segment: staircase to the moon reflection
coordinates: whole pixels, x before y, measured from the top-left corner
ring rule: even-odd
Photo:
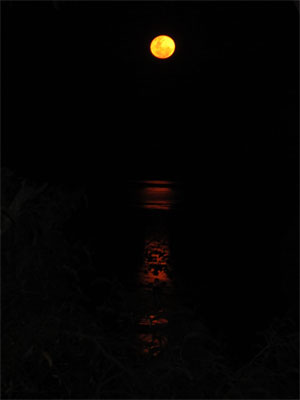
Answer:
[[[160,226],[154,226],[146,233],[143,263],[139,272],[138,279],[141,310],[138,325],[138,346],[141,354],[156,357],[166,346],[168,342],[167,332],[168,324],[168,298],[172,291],[170,251],[168,236],[166,230]]]

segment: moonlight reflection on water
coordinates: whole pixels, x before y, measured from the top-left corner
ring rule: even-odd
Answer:
[[[138,325],[141,332],[138,336],[141,353],[145,355],[157,356],[167,344],[168,341],[166,333],[166,329],[168,325],[168,311],[166,299],[170,294],[172,287],[170,256],[170,251],[167,233],[163,229],[148,233],[145,242],[143,263],[139,272],[138,278],[140,290],[140,297],[145,311],[139,320]]]
[[[175,208],[178,204],[180,200],[179,197],[179,193],[176,189],[175,183],[170,181],[155,180],[153,181],[142,181],[134,182],[131,193],[131,202],[134,207],[142,208],[148,210],[155,210],[162,211],[171,210]]]
[[[149,219],[149,225],[146,231],[143,260],[138,275],[138,285],[140,289],[139,301],[142,306],[142,310],[138,322],[138,345],[141,354],[152,357],[157,357],[166,346],[168,342],[167,330],[169,322],[169,310],[168,306],[171,294],[173,290],[172,271],[172,265],[170,255],[170,248],[168,230],[161,217],[157,219],[154,217]],[[160,215],[173,208],[177,202],[175,189],[171,186],[170,182],[164,181],[143,181],[136,193],[137,207],[147,210],[153,210]]]

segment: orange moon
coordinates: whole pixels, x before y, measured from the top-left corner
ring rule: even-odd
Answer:
[[[152,40],[150,46],[150,50],[153,55],[154,56],[161,59],[165,59],[171,57],[175,50],[175,44],[174,40],[170,37],[166,35],[159,35]]]

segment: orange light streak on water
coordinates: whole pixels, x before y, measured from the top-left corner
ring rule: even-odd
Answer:
[[[172,289],[170,253],[170,248],[167,228],[160,223],[152,223],[147,232],[145,240],[143,262],[138,273],[138,279],[140,290],[140,299],[142,308],[138,323],[138,345],[140,354],[153,357],[158,356],[168,343],[167,333],[169,320],[168,313],[168,298]],[[175,190],[174,183],[167,181],[139,181],[139,187],[136,192],[135,205],[142,208],[152,210],[169,210],[173,209],[179,200]]]
[[[143,355],[149,355],[155,357],[156,357],[160,354],[162,349],[166,346],[168,341],[166,336],[161,336],[163,335],[156,336],[156,335],[152,333],[149,333],[145,334],[140,334],[139,337],[140,342],[144,345],[142,351]]]
[[[167,210],[172,209],[175,204],[175,196],[174,191],[171,187],[167,186],[152,186],[148,185],[150,186],[144,187],[141,191],[141,202],[142,206],[146,209]]]
[[[169,244],[166,238],[156,239],[151,238],[146,240],[144,254],[144,263],[139,275],[139,280],[140,284],[146,287],[160,286],[163,282],[164,285],[170,286],[171,282],[169,274],[170,267],[169,262],[170,255]]]
[[[165,293],[172,288],[172,281],[170,277],[170,249],[167,233],[159,230],[149,234],[145,240],[143,264],[139,273],[139,284],[141,288],[141,294],[144,299],[146,311],[139,321],[138,324],[143,333],[139,333],[138,338],[140,353],[146,356],[157,357],[167,344],[168,340],[166,334],[166,329],[168,325],[168,320],[167,309],[163,306]]]

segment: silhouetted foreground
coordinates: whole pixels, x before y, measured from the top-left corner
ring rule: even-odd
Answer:
[[[240,398],[294,399],[299,398],[298,373],[298,323],[288,316],[274,321],[262,335],[261,345],[254,357],[239,365],[229,358],[226,343],[219,338],[213,337],[194,312],[182,306],[173,311],[172,320],[178,334],[156,357],[151,354],[151,346],[146,354],[140,354],[134,339],[137,323],[135,314],[134,298],[130,289],[119,278],[107,276],[105,266],[97,265],[97,270],[103,268],[103,279],[98,275],[96,294],[91,284],[86,282],[85,276],[93,276],[96,266],[89,249],[82,239],[72,239],[67,228],[69,222],[77,218],[79,210],[85,208],[85,191],[37,184],[16,176],[10,171],[4,170],[2,176],[2,355],[2,398],[201,398]],[[149,334],[153,335],[155,327],[149,326]]]

